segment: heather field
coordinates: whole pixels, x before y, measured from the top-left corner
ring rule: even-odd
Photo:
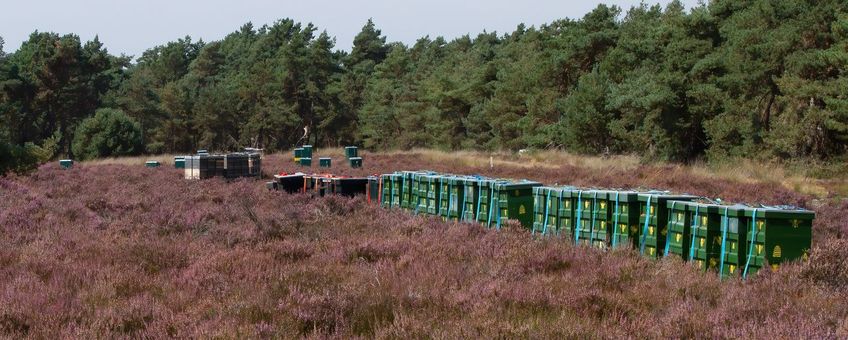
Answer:
[[[617,188],[660,188],[742,202],[795,204],[817,211],[810,261],[783,266],[777,273],[766,272],[745,282],[738,280],[719,281],[716,274],[705,274],[678,260],[647,260],[630,251],[607,251],[575,246],[558,239],[533,240],[530,233],[513,224],[500,232],[376,207],[359,198],[317,198],[266,191],[262,182],[243,180],[228,183],[222,180],[186,181],[170,166],[149,170],[136,161],[121,160],[84,163],[66,172],[49,163],[28,176],[0,178],[0,337],[18,338],[213,337],[236,338],[296,337],[467,338],[848,338],[848,202],[832,189],[843,182],[762,180],[709,173],[682,166],[641,165],[637,162],[561,159],[542,161],[532,157],[498,157],[491,169],[487,159],[426,152],[406,153],[366,154],[363,169],[349,169],[336,154],[334,173],[356,175],[419,169],[539,180],[543,182]],[[301,171],[284,155],[267,155],[263,164],[266,173]]]

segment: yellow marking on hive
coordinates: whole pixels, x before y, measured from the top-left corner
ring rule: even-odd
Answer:
[[[706,216],[702,216],[701,219],[701,226],[706,226],[708,220]]]
[[[627,229],[627,225],[625,224],[620,224],[620,228],[622,233],[626,233]]]
[[[699,244],[701,248],[705,247],[706,239],[704,238],[699,238]]]
[[[729,264],[729,271],[732,275],[735,272],[736,266],[731,264],[730,266]]]
[[[655,252],[655,248],[649,248],[649,255],[653,256]]]
[[[605,230],[606,228],[606,221],[601,221],[600,224],[600,228],[601,230]]]
[[[654,232],[654,227],[652,226],[651,225],[648,229],[648,235],[649,235],[653,236]]]
[[[704,263],[705,262],[701,260],[697,260],[697,266],[699,269],[703,269]]]
[[[718,261],[714,258],[710,258],[709,260],[709,264],[710,268],[715,268],[717,264]]]
[[[800,221],[797,219],[793,219],[792,222],[793,228],[798,228],[800,224]]]
[[[683,215],[682,213],[678,213],[677,216],[677,221],[679,221],[683,220]]]
[[[584,208],[586,209],[590,208],[590,203],[589,201],[585,201],[584,204]]]
[[[782,250],[780,246],[778,245],[777,245],[773,248],[773,252],[772,257],[776,258],[780,258],[782,255]]]
[[[682,234],[679,233],[675,233],[676,237],[675,235],[675,241],[677,242],[681,242],[682,238]]]
[[[764,226],[764,222],[762,221],[757,221],[757,229],[758,231],[762,231]]]
[[[601,203],[600,201],[600,209],[606,209],[606,202],[602,201]]]
[[[756,247],[757,254],[760,255],[762,254],[764,246],[761,244],[757,244]]]
[[[519,215],[524,215],[526,213],[526,209],[524,205],[520,205],[519,208]]]
[[[654,214],[655,212],[655,207],[653,206],[651,206],[650,210],[650,214]]]
[[[779,264],[772,264],[771,267],[773,272],[774,272],[778,271],[779,267]]]
[[[804,250],[801,258],[805,261],[808,260],[809,256],[808,255],[808,251],[806,250]]]
[[[730,242],[730,246],[731,250],[735,250],[736,248],[736,242]]]

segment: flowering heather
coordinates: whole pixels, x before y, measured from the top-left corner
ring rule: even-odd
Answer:
[[[247,179],[228,183],[222,180],[185,181],[176,169],[120,165],[80,165],[67,172],[50,163],[28,177],[0,178],[0,337],[75,338],[136,337],[377,337],[381,338],[458,337],[683,338],[848,338],[848,204],[832,200],[817,207],[814,247],[809,262],[790,264],[775,273],[765,272],[747,281],[718,279],[675,259],[653,261],[624,250],[608,251],[572,246],[560,239],[533,240],[529,233],[513,224],[498,233],[472,225],[452,223],[368,205],[363,198],[315,197],[266,191],[261,183]],[[739,200],[806,205],[810,199],[772,184],[745,184],[692,178],[674,169],[640,168],[631,174],[572,168],[528,170],[504,168],[493,171],[447,164],[427,165],[412,156],[367,156],[364,169],[334,168],[333,172],[356,175],[418,168],[610,187],[656,187]],[[293,172],[298,166],[272,157],[262,167]]]

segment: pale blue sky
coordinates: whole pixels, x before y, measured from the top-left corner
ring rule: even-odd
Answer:
[[[287,1],[253,0],[232,1],[220,0],[191,1],[169,0],[12,0],[0,6],[0,34],[6,42],[4,50],[12,53],[34,30],[78,34],[83,41],[92,39],[97,34],[111,53],[139,56],[145,49],[189,35],[207,41],[220,39],[250,20],[257,27],[287,17],[303,23],[311,22],[337,39],[337,48],[347,50],[351,47],[353,38],[368,19],[372,17],[389,41],[400,41],[408,44],[425,35],[450,39],[466,34],[476,35],[484,30],[503,33],[513,30],[520,23],[537,26],[561,18],[579,18],[601,3],[614,4],[626,9],[641,2],[636,0],[576,1],[537,0],[514,1],[506,0],[421,0],[407,1],[389,0],[347,1],[341,0]],[[682,0],[690,8],[697,4],[697,0]],[[669,0],[654,0],[645,2],[667,4]]]

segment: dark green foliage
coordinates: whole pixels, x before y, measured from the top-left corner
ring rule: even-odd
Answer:
[[[98,109],[95,115],[84,120],[78,126],[73,143],[73,151],[77,158],[84,160],[102,157],[109,157],[135,155],[140,154],[143,149],[141,126],[120,110],[112,109]]]
[[[519,26],[508,34],[486,33],[449,40],[424,36],[411,46],[390,42],[370,19],[355,38],[351,52],[334,51],[336,41],[327,33],[287,18],[257,29],[249,23],[219,41],[207,43],[186,37],[146,51],[133,65],[127,57],[111,57],[96,39],[83,45],[76,36],[37,32],[16,52],[0,56],[0,139],[11,145],[38,144],[50,136],[59,136],[59,153],[68,153],[78,123],[100,107],[120,108],[140,124],[146,153],[184,152],[200,148],[224,150],[248,145],[275,151],[301,144],[332,146],[359,144],[372,149],[402,149],[415,148],[513,150],[528,148],[555,148],[581,153],[635,153],[654,159],[686,162],[700,158],[753,157],[772,159],[843,159],[848,151],[848,98],[845,93],[848,64],[848,5],[843,1],[715,0],[688,10],[677,0],[663,6],[642,4],[626,10],[602,4],[579,20],[563,19],[538,27]]]

